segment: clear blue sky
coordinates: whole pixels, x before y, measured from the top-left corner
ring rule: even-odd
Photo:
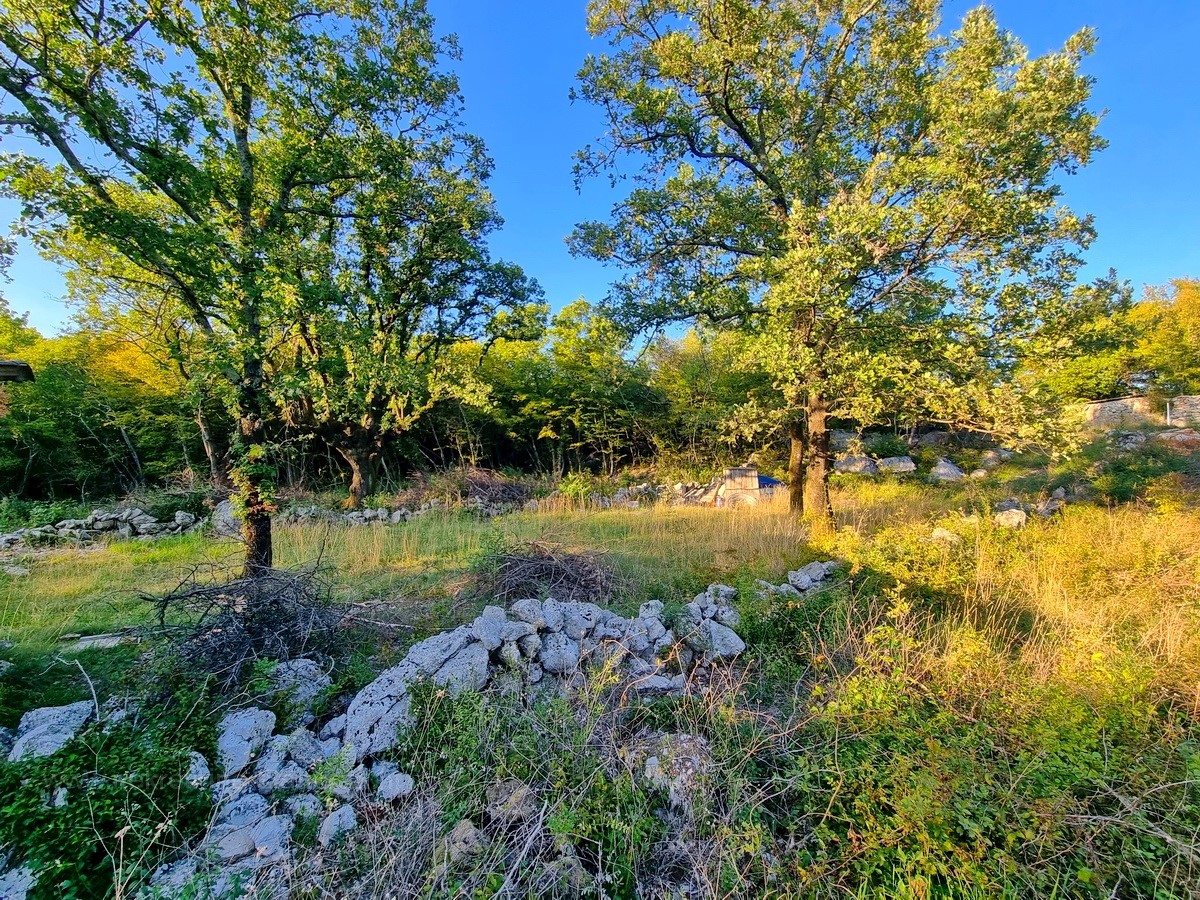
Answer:
[[[1114,268],[1136,288],[1183,276],[1200,277],[1200,64],[1200,2],[1193,0],[993,0],[998,18],[1037,54],[1057,47],[1076,29],[1087,24],[1098,30],[1099,48],[1086,67],[1097,80],[1093,105],[1108,111],[1101,128],[1110,145],[1089,168],[1066,182],[1066,196],[1074,209],[1095,214],[1100,237],[1088,254],[1087,278]],[[458,69],[467,105],[466,126],[485,140],[496,165],[492,187],[507,225],[491,244],[496,255],[520,264],[541,282],[554,308],[581,296],[600,301],[613,274],[594,263],[569,257],[563,240],[578,220],[605,216],[614,196],[603,181],[590,182],[577,194],[571,177],[572,153],[598,136],[603,126],[595,110],[567,98],[584,55],[604,50],[603,43],[589,39],[584,26],[585,0],[524,0],[512,4],[489,0],[429,0],[440,31],[459,35],[464,57]],[[11,270],[12,282],[0,288],[16,311],[29,311],[31,324],[52,333],[69,315],[59,299],[62,288],[59,274],[27,247],[21,250]],[[955,23],[974,2],[947,0],[946,24]]]

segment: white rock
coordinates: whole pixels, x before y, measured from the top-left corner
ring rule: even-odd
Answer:
[[[789,572],[787,576],[789,586],[799,592],[807,591],[813,587],[813,582],[811,578],[800,570]]]
[[[955,482],[963,480],[965,472],[945,457],[939,457],[935,465],[930,473],[930,478],[935,481],[942,482]]]
[[[322,741],[334,737],[339,737],[344,734],[347,718],[345,714],[342,714],[333,718],[322,727],[319,732],[319,737]]]
[[[288,815],[276,815],[265,818],[254,826],[252,834],[253,852],[258,865],[267,865],[282,860],[290,854],[290,840],[294,824],[292,817]]]
[[[509,613],[516,619],[528,623],[536,629],[546,628],[546,623],[541,602],[536,599],[522,599],[514,602],[510,605]]]
[[[16,738],[7,758],[11,762],[27,758],[47,756],[56,752],[72,739],[95,713],[95,705],[90,701],[81,701],[63,706],[39,708],[25,713],[19,723]]]
[[[224,537],[239,537],[242,532],[242,521],[234,514],[231,500],[222,500],[214,509],[212,516],[212,527],[217,536]]]
[[[203,755],[192,750],[189,754],[189,765],[183,777],[184,781],[194,787],[202,788],[209,784],[212,778],[212,773],[207,761]]]
[[[745,650],[745,644],[739,636],[731,629],[714,620],[707,622],[707,636],[711,655],[716,658],[726,658],[736,656]]]
[[[517,644],[523,656],[530,658],[536,657],[540,651],[542,646],[542,639],[536,634],[531,634],[519,639]]]
[[[595,604],[578,602],[563,603],[563,630],[572,640],[580,641],[599,623],[601,610]]]
[[[25,567],[17,565],[7,565],[2,568],[4,573],[12,577],[24,577],[30,575],[30,570]]]
[[[916,465],[913,459],[908,456],[900,456],[896,457],[889,457],[878,460],[876,464],[879,470],[885,472],[893,474],[908,474],[916,471]]]
[[[406,773],[396,772],[381,779],[377,792],[377,796],[381,801],[390,802],[405,798],[411,794],[415,787],[412,777]]]
[[[464,690],[480,690],[487,684],[488,674],[489,652],[482,643],[472,643],[461,650],[450,659],[431,677],[434,683],[447,686],[450,690],[452,696],[456,696]]]
[[[996,524],[1002,527],[1014,529],[1018,529],[1024,527],[1027,522],[1027,514],[1023,509],[1017,508],[1003,510],[995,514],[993,518]]]
[[[424,674],[431,675],[441,669],[449,659],[463,649],[473,637],[471,628],[464,626],[452,631],[433,636],[414,645],[409,651],[404,661]]]
[[[35,885],[37,880],[33,870],[26,865],[0,874],[0,900],[26,900],[27,894]]]
[[[327,847],[339,837],[357,827],[357,819],[353,807],[347,804],[340,807],[325,817],[320,826],[318,836],[318,840],[322,847]]]
[[[544,627],[551,632],[556,632],[561,631],[564,625],[564,613],[563,604],[551,598],[545,601],[542,605],[542,609],[544,620]]]
[[[319,798],[313,794],[300,794],[288,797],[284,802],[290,814],[296,817],[306,817],[310,818],[319,816],[324,813],[324,808]]]
[[[580,648],[578,643],[561,632],[555,632],[545,636],[539,658],[540,663],[544,670],[553,673],[562,674],[572,671],[577,667],[580,657]]]
[[[224,779],[237,774],[247,767],[255,754],[263,747],[273,731],[276,720],[275,714],[268,710],[252,708],[234,712],[225,716],[218,725],[217,753],[219,766]]]
[[[480,615],[474,621],[471,627],[473,635],[488,651],[497,649],[503,641],[503,631],[508,618],[502,608],[495,606],[487,606]]]
[[[398,727],[408,724],[411,701],[408,695],[408,685],[425,673],[406,659],[399,664],[386,671],[358,693],[347,710],[344,743],[353,745],[355,760],[378,753],[395,745]]]

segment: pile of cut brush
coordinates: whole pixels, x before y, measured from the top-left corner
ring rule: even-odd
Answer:
[[[506,603],[519,599],[549,597],[564,601],[585,601],[601,603],[612,598],[616,587],[614,575],[600,553],[570,549],[549,541],[532,540],[508,542],[485,553],[473,568],[472,584],[467,592],[474,596]]]

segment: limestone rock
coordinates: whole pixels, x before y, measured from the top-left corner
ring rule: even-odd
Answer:
[[[212,516],[212,526],[216,535],[220,537],[239,537],[242,532],[242,521],[234,514],[231,500],[222,500],[214,509]]]
[[[332,680],[319,663],[310,659],[295,659],[278,663],[270,676],[272,691],[278,695],[283,695],[296,711],[295,721],[302,725],[311,723],[314,719],[313,709],[316,702],[332,686]]]
[[[324,814],[324,808],[319,798],[313,794],[298,794],[286,798],[285,805],[291,815],[297,817],[313,818]]]
[[[356,760],[395,746],[398,726],[409,723],[410,699],[408,695],[408,685],[423,673],[407,659],[384,672],[355,696],[346,713],[345,743],[353,746]]]
[[[46,707],[26,712],[21,718],[13,745],[7,757],[10,762],[27,758],[47,756],[56,752],[72,739],[95,713],[95,705],[90,701],[80,701],[75,703],[54,707]]]
[[[325,817],[320,826],[318,834],[318,840],[322,847],[327,847],[341,836],[357,827],[357,819],[353,807],[347,804],[340,807]]]
[[[913,459],[907,456],[889,457],[878,460],[876,464],[880,471],[892,474],[908,474],[916,471],[916,465]]]
[[[578,666],[580,658],[580,648],[578,643],[562,632],[554,632],[544,638],[539,660],[544,670],[551,673],[562,674],[572,671]]]
[[[1003,528],[1018,529],[1024,527],[1027,521],[1027,515],[1023,509],[1017,508],[1010,508],[997,513],[993,517],[995,523]]]
[[[392,802],[402,799],[411,795],[415,787],[412,777],[406,773],[396,772],[381,779],[377,791],[378,798],[384,802]]]
[[[274,713],[268,710],[252,708],[234,712],[225,716],[218,725],[217,757],[224,779],[237,774],[247,767],[255,754],[263,747],[274,729],[276,718]]]
[[[516,778],[508,778],[502,781],[489,784],[485,792],[488,816],[493,820],[505,824],[510,824],[527,821],[537,815],[536,797],[529,785]]]
[[[938,482],[957,482],[963,480],[965,473],[956,465],[948,459],[944,457],[939,457],[930,474],[931,479]]]
[[[963,539],[958,535],[951,531],[943,527],[936,527],[931,534],[930,539],[938,543],[942,543],[953,546],[961,545]]]
[[[486,650],[490,651],[499,648],[504,639],[503,633],[507,618],[504,610],[496,606],[487,606],[479,617],[475,619],[471,627],[474,638],[482,644]]]
[[[522,599],[511,604],[509,611],[514,618],[527,623],[537,629],[546,628],[546,623],[541,602],[536,599]]]
[[[183,777],[185,782],[195,787],[200,788],[206,787],[212,780],[211,770],[204,755],[192,750],[189,754],[189,766]]]
[[[448,660],[463,649],[473,637],[471,628],[464,626],[452,631],[433,636],[414,645],[405,658],[405,662],[427,675],[432,675],[442,668]]]
[[[456,696],[464,690],[480,690],[487,684],[489,656],[487,648],[481,643],[471,643],[446,662],[433,676],[434,683],[444,685],[450,689],[451,695]]]
[[[840,473],[873,476],[878,475],[878,468],[874,460],[866,456],[849,455],[835,460],[834,470]]]

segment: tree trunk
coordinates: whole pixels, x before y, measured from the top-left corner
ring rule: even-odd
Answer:
[[[346,448],[338,447],[337,450],[350,467],[352,475],[347,503],[347,507],[353,509],[360,508],[364,500],[373,490],[373,474],[374,453],[356,448]]]
[[[270,500],[264,489],[265,478],[261,468],[265,465],[263,424],[259,416],[243,414],[238,422],[248,463],[241,471],[239,481],[245,510],[243,529],[245,547],[244,578],[258,577],[268,572],[273,567],[273,544]]]
[[[830,435],[828,426],[829,412],[828,400],[815,392],[809,396],[806,412],[807,426],[807,456],[804,467],[804,490],[803,505],[804,513],[814,533],[826,533],[833,530],[834,520],[828,492],[828,479],[831,468]]]
[[[210,470],[210,482],[213,487],[223,487],[227,482],[225,468],[214,441],[202,406],[197,406],[195,420],[198,428],[203,450],[207,459]]]
[[[805,448],[806,435],[802,422],[797,421],[789,424],[790,450],[788,471],[789,483],[789,501],[792,512],[798,516],[802,516],[804,511]]]

